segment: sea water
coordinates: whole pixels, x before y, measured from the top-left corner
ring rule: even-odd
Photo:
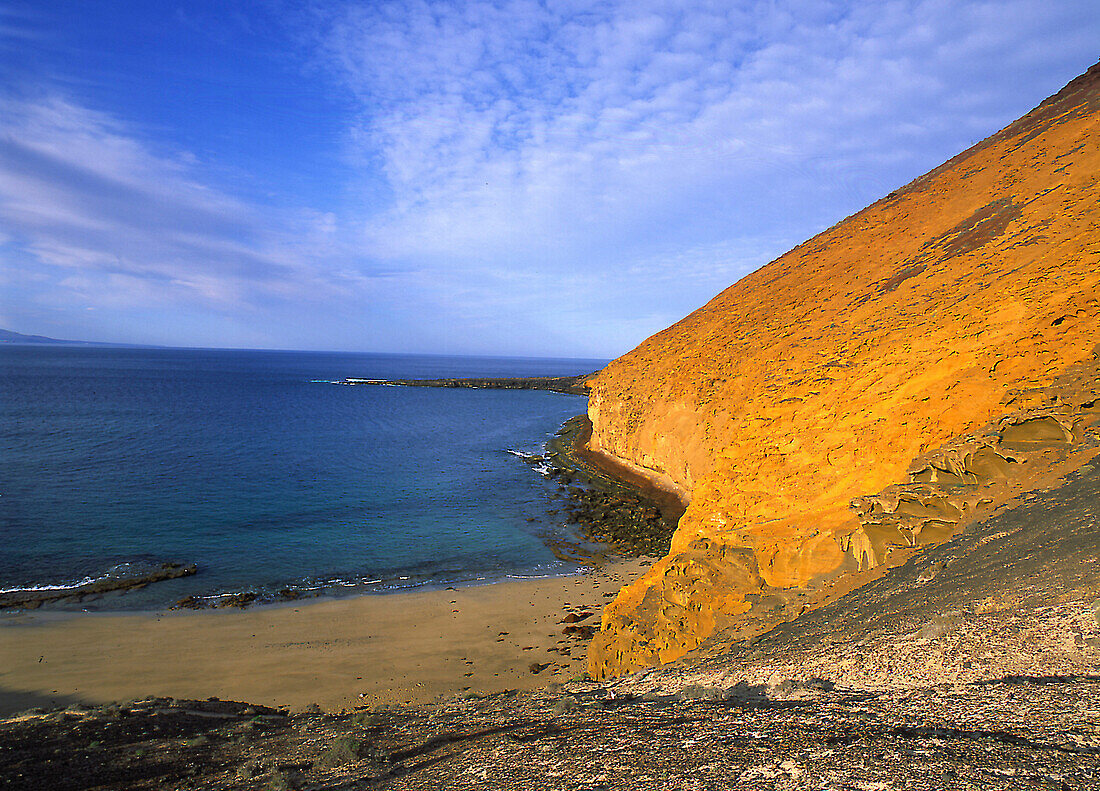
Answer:
[[[448,389],[336,384],[348,377],[378,379],[573,375],[597,371],[606,361],[295,352],[41,346],[0,347],[0,590],[62,586],[168,561],[198,564],[198,575],[64,607],[102,610],[160,607],[187,595],[206,597],[241,591],[367,591],[568,573],[576,568],[556,558],[546,541],[567,532],[557,487],[524,457],[538,453],[564,420],[585,410],[584,398],[543,391]]]

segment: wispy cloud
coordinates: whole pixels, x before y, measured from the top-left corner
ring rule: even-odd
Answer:
[[[1086,5],[1052,7],[1029,0],[984,3],[908,2],[729,3],[725,2],[536,3],[412,2],[358,4],[346,8],[328,23],[325,39],[332,65],[362,102],[361,141],[379,163],[395,195],[391,208],[364,226],[364,244],[376,257],[474,259],[510,257],[521,268],[534,251],[554,249],[566,263],[590,253],[625,265],[664,240],[680,245],[721,244],[765,231],[779,239],[815,230],[873,199],[1027,108],[1037,95],[1013,103],[1008,96],[1019,87],[995,76],[1007,63],[1059,62],[1066,45],[1088,51],[1080,22],[1090,16]]]
[[[248,311],[265,302],[287,300],[315,303],[348,290],[364,275],[348,265],[348,252],[339,244],[335,217],[304,211],[271,215],[197,179],[197,162],[185,152],[157,153],[116,118],[53,95],[36,101],[8,99],[0,105],[0,221],[11,244],[18,242],[40,273],[49,273],[57,290],[50,299],[79,301],[90,307],[126,308],[181,305],[223,311]]]

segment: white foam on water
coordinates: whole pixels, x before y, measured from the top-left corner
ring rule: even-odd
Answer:
[[[552,465],[543,459],[545,450],[541,453],[529,453],[509,448],[505,448],[505,452],[522,459],[530,464],[533,471],[544,477],[548,477],[553,469]],[[532,464],[530,463],[537,458],[538,461]]]
[[[47,591],[55,591],[74,590],[91,584],[109,580],[128,579],[136,573],[140,574],[142,569],[152,569],[156,566],[142,562],[123,562],[110,567],[103,573],[95,576],[89,575],[77,581],[51,584],[25,585],[0,589],[0,594]]]
[[[69,582],[53,585],[44,585],[22,586],[17,587],[0,589],[0,594],[20,592],[50,591],[59,590],[68,590],[78,588],[92,583],[110,578],[111,574],[106,574],[98,577],[86,577],[80,581],[68,583]]]

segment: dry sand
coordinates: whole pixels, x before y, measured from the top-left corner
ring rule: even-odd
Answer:
[[[314,702],[327,711],[391,703],[424,702],[468,690],[489,692],[507,689],[529,689],[583,675],[586,640],[562,632],[569,612],[593,612],[579,624],[598,626],[601,608],[622,585],[639,575],[652,560],[636,560],[609,564],[581,576],[503,582],[483,586],[371,596],[232,611],[178,612],[147,614],[64,614],[38,611],[0,616],[0,715],[35,706],[109,702],[153,695],[200,699],[213,696],[300,710]],[[532,664],[548,666],[533,674]]]

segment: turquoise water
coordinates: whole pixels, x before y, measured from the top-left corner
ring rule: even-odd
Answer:
[[[567,375],[596,371],[606,361],[444,357],[325,353],[26,346],[0,347],[0,589],[69,584],[111,572],[168,560],[199,564],[199,575],[71,607],[107,609],[160,607],[183,596],[249,590],[268,592],[286,588],[362,591],[567,572],[574,570],[554,557],[543,539],[569,532],[554,511],[561,506],[555,487],[518,454],[536,453],[566,418],[584,411],[584,398],[547,392],[349,386],[326,383],[347,377],[378,378]]]

